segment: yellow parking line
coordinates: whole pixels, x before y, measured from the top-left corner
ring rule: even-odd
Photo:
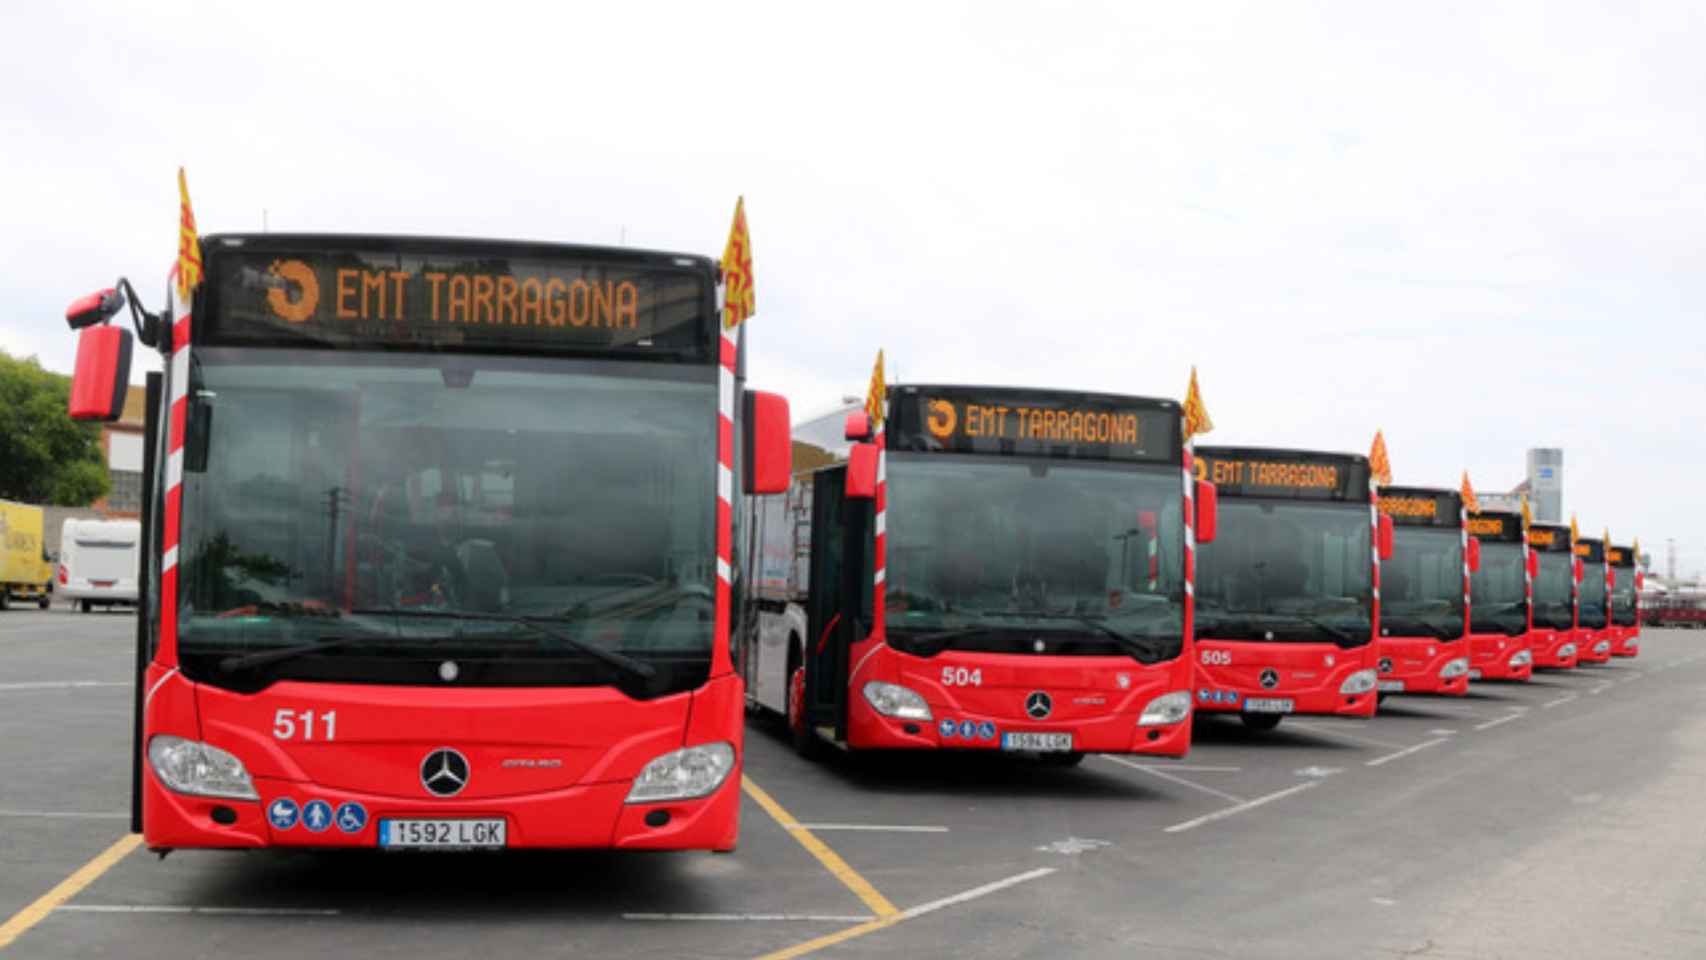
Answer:
[[[898,913],[876,919],[804,942],[782,950],[763,955],[757,960],[791,960],[900,923],[906,917]]]
[[[51,912],[71,899],[142,844],[142,837],[137,834],[128,834],[107,848],[45,894],[0,925],[0,950],[5,949],[24,933],[45,919]]]
[[[743,775],[742,784],[744,791],[831,873],[859,898],[878,918],[870,923],[888,925],[882,922],[888,918],[897,917],[900,911],[836,853],[803,826],[776,801],[749,778]]]

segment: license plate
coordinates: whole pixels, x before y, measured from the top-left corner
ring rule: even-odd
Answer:
[[[479,819],[382,819],[379,824],[378,837],[379,847],[390,849],[448,849],[501,848],[506,846],[506,821],[500,818]]]
[[[1273,713],[1288,714],[1294,712],[1294,700],[1289,698],[1245,698],[1243,705],[1243,711],[1251,713]]]
[[[1483,675],[1481,669],[1472,668],[1468,674],[1470,679],[1481,679]]]
[[[1001,746],[1003,750],[1048,752],[1069,752],[1073,750],[1073,733],[1032,733],[1018,732],[1002,734]]]
[[[1398,680],[1388,680],[1384,681],[1379,681],[1377,688],[1379,692],[1400,692],[1404,690],[1404,681]]]

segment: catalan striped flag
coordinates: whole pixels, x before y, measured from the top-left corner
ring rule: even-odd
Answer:
[[[1570,525],[1570,530],[1572,548],[1580,538],[1576,515],[1572,514]]]
[[[1196,435],[1210,432],[1215,428],[1202,399],[1198,383],[1196,368],[1193,364],[1183,408],[1184,426],[1184,440],[1189,441]]]
[[[723,317],[725,329],[733,330],[756,313],[751,241],[744,209],[744,196],[738,199],[729,236],[721,262],[725,291]]]
[[[885,408],[886,386],[883,351],[879,349],[875,361],[869,384],[868,392],[864,409],[868,417],[871,429],[875,431],[881,427],[885,418],[884,412]]]
[[[1392,484],[1392,473],[1390,461],[1382,431],[1377,430],[1371,449],[1369,457],[1370,467],[1374,478],[1379,485],[1383,486]]]
[[[185,170],[180,166],[178,173],[178,184],[180,192],[180,220],[176,280],[178,297],[186,302],[202,279],[202,257],[196,224],[189,197]]]
[[[1462,474],[1461,496],[1466,507],[1470,512],[1480,512],[1480,507],[1476,498],[1466,470]]]
[[[1526,493],[1521,495],[1520,503],[1522,523],[1525,533],[1533,522],[1528,498]]]

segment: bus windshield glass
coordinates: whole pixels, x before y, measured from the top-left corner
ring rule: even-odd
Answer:
[[[945,648],[1023,653],[1130,655],[1146,663],[1177,657],[1183,646],[1182,501],[1178,468],[934,454],[890,454],[888,465],[888,567],[885,599],[889,637],[900,649],[926,656]]]
[[[1483,542],[1480,569],[1471,574],[1472,603],[1471,607],[1472,629],[1478,633],[1499,633],[1520,637],[1527,629],[1523,546],[1517,543]]]
[[[1231,640],[1270,640],[1276,642],[1331,642],[1343,647],[1367,645],[1372,636],[1371,529],[1367,503],[1328,503],[1252,498],[1221,498],[1217,539],[1200,548],[1195,629],[1199,636]]]
[[[1557,630],[1573,629],[1572,592],[1571,582],[1572,570],[1571,558],[1568,554],[1555,552],[1542,552],[1539,558],[1539,572],[1534,584],[1534,606],[1533,619],[1536,627]]]
[[[691,366],[426,354],[316,353],[269,349],[209,348],[197,351],[191,373],[181,546],[180,650],[186,675],[215,684],[259,686],[283,678],[344,682],[546,686],[610,684],[619,672],[605,651],[654,664],[644,695],[701,683],[708,670],[713,617],[715,368]]]
[[[1462,535],[1459,529],[1401,526],[1396,528],[1394,555],[1382,565],[1381,585],[1382,591],[1381,628],[1383,635],[1433,638],[1452,641],[1463,636],[1464,612]]]
[[[1618,566],[1613,568],[1614,580],[1611,602],[1613,622],[1620,626],[1633,626],[1636,622],[1636,594],[1634,582],[1635,572],[1634,567]]]
[[[1599,629],[1607,626],[1607,595],[1603,569],[1600,563],[1588,563],[1580,587],[1579,602],[1579,626],[1586,628]]]

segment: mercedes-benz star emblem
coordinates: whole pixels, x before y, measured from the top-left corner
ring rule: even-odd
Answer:
[[[1378,671],[1381,673],[1391,673],[1393,669],[1393,661],[1389,658],[1382,657],[1378,663]]]
[[[469,765],[464,756],[454,749],[441,748],[428,754],[421,764],[420,776],[423,787],[431,794],[438,797],[448,797],[456,795],[464,789],[469,778]]]
[[[1276,687],[1279,681],[1279,677],[1278,672],[1271,668],[1267,668],[1262,671],[1259,676],[1259,682],[1263,688],[1270,689]]]
[[[1052,713],[1052,699],[1045,691],[1035,691],[1027,696],[1024,707],[1026,713],[1030,718],[1038,720],[1047,718]]]

